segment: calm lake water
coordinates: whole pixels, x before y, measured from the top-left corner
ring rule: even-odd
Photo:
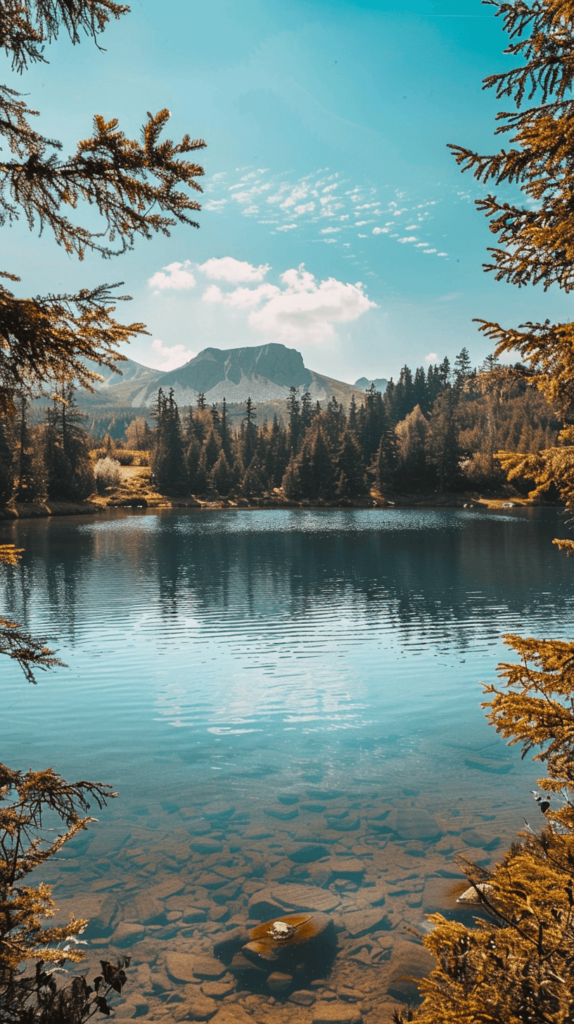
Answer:
[[[26,549],[20,566],[3,575],[1,611],[46,637],[68,666],[40,676],[37,688],[27,685],[16,666],[2,663],[2,760],[16,768],[52,766],[64,776],[111,782],[121,795],[43,876],[55,884],[58,902],[92,917],[90,948],[130,947],[138,974],[123,1015],[162,1019],[174,1001],[199,1000],[225,1001],[287,1021],[290,1008],[301,1021],[312,1009],[251,993],[227,973],[217,994],[204,979],[177,980],[173,953],[208,953],[221,934],[264,917],[265,905],[318,910],[322,889],[339,932],[339,951],[329,984],[343,1003],[345,986],[359,993],[345,1001],[366,1019],[402,997],[395,951],[414,946],[406,927],[428,928],[424,914],[437,908],[457,913],[451,889],[461,875],[453,859],[460,853],[489,864],[527,820],[538,827],[540,815],[529,791],[536,785],[537,769],[499,739],[484,719],[479,681],[494,681],[498,661],[508,655],[499,638],[505,632],[564,638],[571,637],[574,588],[572,565],[549,542],[566,527],[554,510],[376,510],[356,511],[110,511],[106,515],[0,524],[0,539]],[[148,893],[160,900],[163,917],[143,906]]]

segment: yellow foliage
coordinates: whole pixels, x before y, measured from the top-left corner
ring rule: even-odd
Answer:
[[[437,960],[437,968],[419,984],[424,1002],[413,1018],[419,1024],[539,1024],[571,1024],[574,1007],[574,809],[571,792],[574,781],[574,643],[526,639],[507,634],[504,642],[516,651],[521,661],[498,666],[504,689],[488,684],[484,692],[493,698],[482,706],[489,709],[488,720],[511,743],[522,743],[523,755],[537,748],[535,759],[546,764],[548,776],[537,781],[543,793],[536,796],[547,823],[539,835],[529,826],[493,870],[486,870],[461,859],[460,865],[475,888],[485,919],[477,919],[473,930],[436,914],[429,917],[435,928],[423,941]]]

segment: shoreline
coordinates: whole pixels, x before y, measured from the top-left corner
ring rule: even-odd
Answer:
[[[538,504],[520,496],[508,496],[486,497],[473,494],[425,494],[404,495],[394,494],[389,498],[373,491],[369,497],[353,499],[341,499],[335,502],[292,501],[276,495],[252,499],[223,499],[173,498],[157,495],[147,498],[141,495],[119,495],[115,498],[98,498],[81,502],[48,501],[44,503],[13,503],[0,509],[0,522],[28,519],[39,519],[79,515],[97,515],[115,508],[150,509],[191,509],[199,511],[228,510],[294,509],[305,510],[410,509],[416,508],[440,509],[453,508],[468,509],[479,508],[496,511],[505,508],[534,507]]]

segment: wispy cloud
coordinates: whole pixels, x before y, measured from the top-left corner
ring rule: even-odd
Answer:
[[[438,204],[438,199],[420,200],[420,196],[410,197],[405,190],[383,188],[384,199],[375,186],[354,184],[341,173],[323,169],[292,181],[288,175],[271,174],[269,169],[241,169],[237,180],[225,173],[218,174],[206,186],[207,208],[229,215],[233,210],[268,227],[272,234],[304,230],[306,236],[340,235],[339,244],[343,244],[343,232],[358,231],[379,218],[392,218],[372,229],[371,236],[384,235],[402,242],[406,232],[417,230],[429,235],[427,242],[420,244],[429,253],[432,245],[430,234],[432,207]],[[361,232],[351,237],[364,239],[368,236]],[[336,244],[338,240],[322,238],[325,243]],[[400,230],[402,224],[407,218],[412,222]],[[394,233],[388,229],[392,226],[400,228]]]
[[[190,269],[192,263],[188,260],[183,263],[178,262],[174,262],[164,267],[150,278],[148,282],[150,286],[156,290],[174,289],[179,290],[195,288],[196,282],[195,278]]]
[[[153,355],[147,358],[147,363],[152,367],[161,370],[166,371],[174,369],[182,365],[187,362],[198,353],[185,348],[183,344],[165,345],[163,341],[159,339],[155,339],[152,343],[152,349]]]

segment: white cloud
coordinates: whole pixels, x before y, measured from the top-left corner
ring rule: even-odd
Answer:
[[[435,362],[438,358],[437,353],[431,352],[425,356],[425,361],[430,364],[431,363]]]
[[[182,365],[198,354],[185,348],[183,344],[178,344],[171,346],[165,345],[161,339],[155,339],[152,344],[153,356],[147,360],[148,364],[152,367],[164,371],[172,370]]]
[[[188,268],[192,265],[188,259],[185,263],[174,262],[162,268],[162,270],[155,273],[148,281],[149,286],[157,290],[176,289],[176,290],[189,289],[195,287],[196,281],[192,273]]]
[[[436,248],[428,248],[424,250],[424,254],[430,254],[435,253],[437,252]]]
[[[204,300],[210,302],[220,302],[226,305],[239,309],[252,309],[260,304],[262,301],[270,299],[280,292],[280,288],[268,283],[264,283],[255,289],[251,289],[244,287],[240,287],[229,293],[224,293],[216,286],[210,286],[203,295]]]
[[[327,234],[336,233],[340,231],[342,229],[339,227],[329,227],[321,229],[321,234]]]
[[[416,242],[417,240],[417,236],[408,236],[398,239],[399,244],[400,243],[405,243]]]
[[[294,229],[298,226],[294,223],[290,223],[292,224],[289,224],[277,227],[278,232],[279,231],[286,231]]]
[[[389,233],[389,228],[387,227],[375,227],[372,231],[372,235],[377,235],[385,233],[385,234]]]
[[[281,276],[282,288],[259,309],[251,312],[249,316],[249,325],[255,330],[276,336],[286,342],[322,343],[334,336],[334,323],[353,321],[376,305],[365,293],[361,281],[354,284],[340,282],[334,278],[318,282],[314,276],[305,270],[303,263],[298,269],[290,269]]]
[[[242,282],[249,283],[262,281],[270,268],[270,264],[260,265],[256,267],[245,261],[240,261],[228,256],[221,258],[211,258],[198,267],[209,279],[237,283]]]
[[[210,285],[203,294],[202,298],[205,301],[214,303],[223,302],[224,296],[219,286],[215,285]]]

